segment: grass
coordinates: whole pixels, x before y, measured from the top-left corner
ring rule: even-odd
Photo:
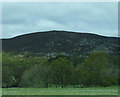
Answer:
[[[2,95],[118,95],[118,87],[116,86],[112,86],[114,87],[100,87],[84,88],[3,88],[2,91]]]

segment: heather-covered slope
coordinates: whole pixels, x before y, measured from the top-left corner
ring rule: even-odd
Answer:
[[[28,52],[32,52],[40,55],[44,55],[49,56],[54,55],[60,53],[62,53],[68,55],[76,52],[76,53],[80,55],[83,54],[87,54],[93,52],[102,51],[104,52],[117,54],[118,52],[118,48],[119,46],[118,41],[120,40],[119,38],[111,37],[107,37],[94,34],[82,33],[71,32],[63,31],[49,31],[45,32],[37,32],[35,33],[18,36],[10,39],[2,39],[2,40],[3,51],[13,51],[21,53]]]

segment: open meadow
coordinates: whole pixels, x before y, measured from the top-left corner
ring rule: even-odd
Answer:
[[[114,87],[99,87],[83,88],[3,88],[2,91],[2,95],[118,95],[118,87],[116,86],[112,86]]]

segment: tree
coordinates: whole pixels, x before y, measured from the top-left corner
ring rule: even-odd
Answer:
[[[16,79],[14,77],[14,71],[8,66],[2,66],[2,87],[6,87],[4,88],[9,87],[13,87],[16,82]]]
[[[14,77],[16,81],[13,86],[17,87],[19,85],[21,76],[22,76],[23,72],[31,67],[31,68],[34,67],[34,64],[44,64],[47,60],[47,59],[40,57],[36,57],[30,56],[30,55],[29,53],[25,54],[16,54],[12,52],[2,52],[2,64],[5,68],[6,69],[3,69],[3,73],[4,71],[5,75],[7,75],[11,74],[7,69],[10,69],[12,72],[12,76]],[[3,77],[5,77],[4,74]]]
[[[85,61],[82,65],[81,63],[79,67],[80,71],[82,80],[82,83],[83,81],[85,85],[100,85],[105,86],[110,84],[108,80],[110,76],[109,73],[110,75],[110,68],[109,66],[107,57],[105,53],[101,52],[95,52],[97,53],[93,53],[86,59],[85,60]]]
[[[53,73],[52,77],[53,75],[54,85],[55,83],[57,88],[57,84],[58,85],[63,88],[65,85],[68,85],[73,83],[73,77],[74,79],[73,75],[74,77],[75,67],[74,68],[73,63],[69,60],[65,58],[59,57],[61,58],[59,58],[55,60],[51,63]]]
[[[51,75],[50,77],[51,74],[50,67],[45,65],[46,64],[40,65],[42,64],[38,64],[34,66],[24,72],[21,78],[20,86],[25,87],[40,87],[38,88],[46,87],[47,88],[49,83],[51,82]]]
[[[84,58],[83,57],[78,55],[75,53],[71,56],[70,57],[71,62],[72,61],[74,66],[77,67],[77,65],[83,63],[84,62]]]

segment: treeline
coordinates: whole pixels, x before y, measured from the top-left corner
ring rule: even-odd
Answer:
[[[22,54],[18,54],[20,55],[10,52],[2,52],[2,78],[2,87],[31,87],[42,88],[46,88],[54,86],[57,88],[57,87],[61,87],[61,88],[69,86],[75,87],[79,87],[98,86],[104,86],[117,85],[118,83],[118,59],[119,57],[115,55],[111,55],[101,52],[99,52],[93,53],[88,56],[79,56],[76,54],[69,56],[57,55],[59,56],[49,58],[45,57],[33,56],[28,53]]]

